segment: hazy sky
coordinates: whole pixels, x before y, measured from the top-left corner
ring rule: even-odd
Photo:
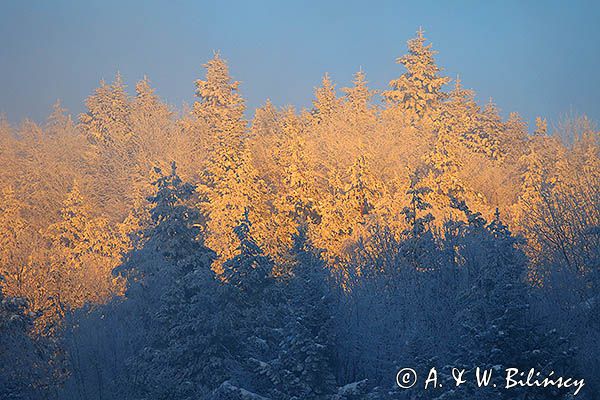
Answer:
[[[324,72],[329,72],[339,88],[349,84],[353,73],[361,67],[365,70],[372,88],[382,89],[404,69],[393,61],[406,52],[406,42],[421,25],[438,52],[437,61],[451,78],[459,74],[466,87],[474,89],[481,103],[492,97],[504,113],[517,110],[530,122],[539,114],[553,121],[560,115],[573,110],[600,122],[600,1],[350,1],[97,1],[18,1],[0,0],[0,109],[13,123],[29,116],[38,122],[44,120],[57,97],[74,115],[84,110],[83,100],[98,86],[99,79],[111,81],[116,71],[120,71],[131,92],[136,81],[147,74],[161,97],[177,107],[193,101],[194,81],[205,74],[201,66],[217,49],[228,60],[233,77],[242,82],[241,90],[251,110],[269,98],[277,105],[309,106],[314,86],[318,85]]]

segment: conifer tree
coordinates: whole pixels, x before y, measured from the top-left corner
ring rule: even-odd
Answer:
[[[219,358],[227,360],[224,365],[229,364],[228,373],[230,377],[229,382],[250,392],[262,393],[268,389],[267,378],[259,376],[258,372],[267,362],[275,357],[277,346],[282,337],[282,319],[286,311],[280,288],[273,276],[274,261],[265,255],[251,233],[251,222],[246,211],[234,230],[238,240],[238,253],[224,264],[223,282],[219,297],[222,315],[217,324],[218,332],[214,339],[219,345]]]
[[[360,153],[375,154],[377,138],[381,135],[378,131],[377,118],[377,110],[372,101],[373,97],[376,92],[372,90],[367,86],[366,75],[361,69],[354,75],[353,84],[351,87],[341,89],[345,94],[340,112],[344,130],[344,135],[338,135],[339,147],[343,146],[348,151],[356,154],[356,148]]]
[[[452,136],[455,141],[463,141],[472,147],[479,145],[474,137],[477,133],[478,114],[480,110],[474,99],[475,95],[473,91],[464,88],[459,78],[457,77],[454,88],[450,92],[447,100],[442,104],[442,115],[438,124],[438,131],[444,130],[443,134],[438,132],[438,136],[448,135]]]
[[[299,397],[307,399],[319,399],[326,398],[334,392],[335,385],[334,368],[334,352],[332,309],[332,296],[328,269],[308,240],[305,228],[300,228],[294,239],[294,244],[291,250],[293,261],[292,275],[285,288],[287,303],[287,311],[283,328],[285,332],[277,350],[277,357],[268,362],[258,364],[260,374],[268,378],[270,382],[268,394],[275,398],[293,399]]]
[[[194,103],[193,112],[197,117],[206,121],[212,133],[215,137],[215,147],[220,146],[226,143],[232,146],[229,150],[230,154],[234,154],[240,151],[246,123],[243,116],[245,109],[245,103],[238,91],[240,83],[231,79],[226,61],[221,58],[219,53],[215,53],[214,58],[204,65],[206,69],[206,79],[196,81],[196,95],[200,100]]]
[[[53,388],[58,382],[57,375],[53,377],[52,361],[58,366],[60,361],[57,353],[53,354],[56,358],[52,360],[53,352],[58,351],[46,337],[33,337],[32,332],[34,325],[34,314],[27,311],[28,307],[26,300],[22,298],[10,297],[5,296],[0,284],[0,394],[4,399],[27,400],[32,400],[45,398],[44,391]]]
[[[199,212],[189,205],[194,192],[194,186],[179,179],[174,161],[168,174],[158,170],[159,178],[154,182],[155,194],[149,198],[151,224],[145,234],[148,238],[143,247],[133,252],[126,264],[117,270],[130,278],[127,296],[129,300],[137,303],[138,317],[145,330],[140,334],[145,343],[131,363],[132,375],[137,379],[129,383],[139,398],[170,398],[193,399],[205,392],[218,372],[218,362],[212,358],[211,338],[214,320],[220,316],[214,314],[217,299],[216,284],[211,266],[216,254],[205,246],[198,230]]]
[[[88,189],[93,193],[99,207],[109,215],[113,222],[122,220],[135,200],[136,193],[129,190],[133,179],[136,158],[131,155],[136,154],[135,137],[132,131],[130,116],[131,112],[130,100],[120,75],[117,73],[114,82],[110,85],[102,81],[99,88],[86,100],[87,111],[79,116],[81,130],[92,147],[85,155],[86,161],[85,168],[96,178],[88,181],[82,180],[82,189]]]
[[[536,122],[536,127],[534,133],[535,136],[545,136],[547,133],[547,120],[540,117],[536,117],[535,124]]]
[[[131,129],[129,125],[129,100],[121,76],[118,72],[114,81],[110,85],[101,80],[100,87],[86,100],[87,112],[80,115],[79,118],[83,130],[92,142],[99,145],[111,145],[118,146],[127,142],[131,133]]]
[[[321,398],[332,392],[335,386],[334,367],[334,349],[331,301],[332,303],[331,282],[327,266],[310,243],[304,228],[301,228],[295,237],[292,252],[296,264],[293,269],[293,277],[289,284],[289,294],[292,311],[285,330],[292,333],[280,344],[280,359],[283,367],[298,377],[290,382],[299,382],[302,392],[292,390],[289,394],[293,396],[297,396],[304,391],[304,398]]]
[[[53,312],[49,318],[63,315],[66,311],[81,307],[88,302],[101,303],[107,301],[112,296],[121,292],[122,281],[112,276],[112,270],[121,263],[123,254],[128,248],[127,240],[114,231],[106,219],[93,217],[89,206],[81,195],[77,183],[67,195],[60,213],[61,220],[48,227],[46,234],[49,246],[44,257],[40,262],[46,264],[48,285],[44,290],[48,295],[49,304],[41,304],[41,308],[50,307]]]
[[[519,388],[508,392],[502,387],[505,369],[509,367],[527,371],[531,368],[546,374],[553,370],[558,375],[572,367],[573,350],[566,339],[553,330],[543,330],[533,324],[529,315],[530,301],[526,280],[526,258],[517,246],[520,239],[513,237],[507,226],[501,221],[497,209],[494,219],[489,224],[476,213],[471,213],[462,202],[455,205],[467,214],[468,223],[459,228],[459,238],[455,248],[460,249],[463,267],[470,273],[469,283],[465,290],[460,317],[463,331],[458,356],[467,361],[465,365],[478,366],[483,370],[495,371],[492,377],[496,387],[489,385],[484,388],[470,387],[461,392],[462,398],[486,398],[490,397],[511,399],[536,389],[532,388]],[[565,391],[550,392],[541,388],[549,398],[564,398]],[[470,246],[478,246],[478,252],[470,252]]]
[[[390,82],[390,90],[382,92],[386,100],[406,111],[412,112],[421,117],[427,112],[437,108],[445,96],[441,88],[450,80],[439,75],[441,69],[435,64],[434,57],[436,52],[431,49],[431,44],[425,45],[426,40],[423,35],[423,30],[419,29],[417,37],[408,41],[408,54],[397,59],[397,63],[401,64],[406,68],[407,72]]]
[[[287,204],[291,206],[291,211],[293,219],[298,224],[305,224],[316,221],[317,217],[315,208],[318,196],[314,181],[315,179],[307,147],[307,139],[301,121],[295,113],[293,109],[289,109],[284,112],[282,123],[282,132],[284,136],[282,147],[279,158],[282,167],[284,171],[283,186],[286,190],[286,198]]]
[[[172,161],[170,174],[163,174],[159,168],[155,169],[160,176],[153,184],[156,189],[156,193],[148,198],[151,205],[150,216],[152,223],[151,234],[155,250],[167,258],[177,259],[181,258],[180,253],[187,254],[192,252],[189,246],[194,247],[199,233],[197,225],[199,218],[198,212],[190,208],[186,202],[192,198],[195,190],[194,186],[189,183],[185,183],[178,177],[176,163]]]
[[[4,292],[12,296],[22,297],[24,288],[28,261],[27,260],[28,255],[27,250],[28,246],[27,241],[31,239],[28,233],[29,228],[27,223],[21,214],[22,205],[17,199],[13,188],[9,186],[3,190],[0,205],[0,275],[4,278],[0,282],[0,286],[4,288]]]
[[[60,100],[57,100],[53,106],[53,109],[47,120],[46,124],[44,128],[46,134],[53,137],[63,135],[72,135],[76,134],[75,129],[75,125],[70,115],[67,114],[67,110],[62,107]]]
[[[327,122],[335,115],[338,110],[339,104],[339,99],[337,98],[335,86],[327,73],[322,77],[321,86],[315,89],[315,99],[313,102],[312,119],[318,124]]]
[[[353,82],[353,86],[341,89],[345,93],[344,100],[350,109],[350,113],[358,120],[367,119],[371,119],[375,117],[374,113],[371,113],[373,107],[371,103],[373,97],[375,93],[367,87],[366,74],[362,69],[354,74]]]
[[[286,111],[280,112],[268,98],[264,106],[257,108],[256,112],[251,124],[249,138],[247,144],[252,160],[253,164],[259,172],[261,177],[268,186],[271,192],[277,192],[284,190],[282,169],[283,161],[282,148],[285,144],[286,138],[286,132],[283,131],[283,115]],[[292,110],[291,115],[296,116]]]
[[[158,167],[154,168],[158,177],[153,183],[156,192],[147,199],[150,205],[147,224],[140,233],[145,239],[140,249],[134,249],[126,262],[115,271],[116,274],[122,274],[130,278],[128,291],[135,290],[140,286],[167,285],[174,278],[168,266],[175,268],[178,261],[195,252],[198,246],[200,213],[189,205],[195,193],[195,188],[192,184],[183,182],[177,173],[176,163],[172,161],[170,172],[166,174]],[[169,266],[161,265],[160,261],[164,261]]]
[[[150,169],[149,164],[161,161],[165,163],[165,156],[172,155],[172,150],[169,146],[173,140],[172,121],[173,113],[166,104],[162,103],[159,97],[155,94],[155,90],[150,85],[149,78],[145,77],[135,85],[136,96],[133,99],[130,106],[131,112],[130,118],[131,122],[131,129],[135,136],[135,140],[137,163],[140,167],[140,173],[147,174]]]
[[[264,106],[257,108],[251,126],[251,138],[258,138],[267,139],[277,134],[279,115],[277,108],[273,104],[270,99],[267,99]]]
[[[266,219],[262,217],[268,212],[266,202],[266,191],[250,160],[244,140],[246,122],[243,117],[245,107],[244,102],[238,91],[239,82],[231,80],[227,65],[217,53],[214,58],[205,65],[207,72],[206,80],[197,81],[197,94],[200,100],[194,104],[194,113],[206,123],[213,137],[212,149],[203,174],[203,184],[201,194],[205,200],[202,204],[202,210],[208,218],[206,244],[220,255],[220,261],[214,266],[218,271],[223,261],[236,254],[236,240],[233,234],[233,229],[245,210],[248,209],[252,220],[256,222],[255,230],[259,231]],[[263,229],[259,236],[263,239],[266,235]]]
[[[260,293],[265,286],[268,285],[271,278],[272,266],[270,269],[270,261],[250,234],[251,224],[249,217],[249,212],[245,210],[243,217],[234,229],[238,242],[238,255],[225,263],[223,276],[226,281],[237,288],[247,296],[251,296],[255,293]]]
[[[441,127],[437,134],[436,141],[432,151],[425,157],[426,163],[425,171],[419,173],[422,186],[432,189],[426,196],[427,200],[433,207],[432,213],[440,222],[449,215],[453,213],[449,204],[449,198],[454,197],[467,202],[477,210],[485,210],[485,200],[482,195],[469,185],[460,175],[464,167],[464,156],[468,151],[463,134],[462,136],[448,126]]]
[[[372,172],[365,156],[359,156],[352,167],[348,170],[345,182],[338,178],[331,182],[332,189],[322,200],[319,206],[320,223],[315,231],[312,239],[318,247],[326,250],[326,254],[335,264],[344,259],[352,244],[362,237],[368,235],[370,222],[383,213],[381,200],[385,196],[384,187]]]
[[[427,187],[421,186],[417,170],[411,177],[411,184],[410,188],[407,192],[410,198],[410,202],[409,206],[403,208],[402,213],[407,223],[408,227],[404,232],[404,239],[402,243],[403,254],[409,261],[412,267],[416,270],[421,270],[432,267],[423,261],[431,258],[427,252],[433,250],[431,245],[433,241],[433,236],[430,229],[430,225],[434,219],[433,215],[427,211],[433,207],[424,199],[432,190]]]
[[[555,203],[553,199],[553,193],[556,189],[556,184],[558,180],[558,172],[556,168],[556,160],[561,148],[549,137],[539,134],[530,136],[525,147],[525,152],[519,161],[520,171],[520,187],[518,193],[518,200],[513,206],[514,222],[521,228],[523,233],[528,240],[528,246],[530,250],[528,254],[532,261],[532,267],[538,264],[543,251],[540,241],[534,240],[535,236],[555,237],[559,252],[565,254],[563,246],[567,240],[562,228],[555,217]],[[532,271],[536,279],[541,279],[534,267]],[[569,257],[565,257],[566,264],[570,264]]]
[[[491,98],[484,108],[480,116],[478,133],[474,138],[476,142],[477,150],[494,159],[498,159],[504,157],[500,152],[500,142],[504,127],[500,117],[498,109],[495,103],[494,104]]]
[[[510,164],[514,165],[519,158],[523,155],[526,148],[527,136],[527,124],[522,119],[519,114],[515,112],[511,112],[507,120],[504,125],[504,130],[500,144],[502,153],[506,155],[509,159]]]

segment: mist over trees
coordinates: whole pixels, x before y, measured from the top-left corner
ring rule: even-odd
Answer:
[[[435,52],[420,29],[408,43],[408,52],[397,59],[398,73],[383,91],[369,88],[367,71],[357,70],[350,87],[341,88],[325,73],[309,110],[275,106],[268,99],[248,121],[240,83],[232,78],[226,61],[217,53],[203,67],[195,84],[196,101],[189,109],[177,110],[163,103],[145,76],[130,94],[118,73],[112,83],[103,82],[86,100],[86,112],[74,118],[57,102],[44,125],[27,120],[15,127],[0,119],[0,399],[183,399],[234,400],[467,398],[474,399],[569,399],[572,391],[536,387],[511,391],[490,388],[438,389],[428,392],[399,390],[395,374],[402,367],[522,368],[586,378],[586,386],[577,397],[595,400],[600,392],[600,295],[600,130],[585,116],[570,115],[553,128],[541,116],[530,128],[515,111],[504,120],[491,100],[482,107],[458,78],[450,80],[435,62]]]

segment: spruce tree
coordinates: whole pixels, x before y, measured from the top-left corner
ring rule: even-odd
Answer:
[[[367,86],[366,75],[362,69],[354,74],[353,82],[353,86],[341,89],[345,93],[344,100],[345,104],[350,108],[349,113],[351,115],[358,121],[365,121],[373,122],[375,115],[373,111],[372,99],[375,93]]]
[[[251,223],[247,210],[234,230],[238,240],[238,254],[224,264],[223,281],[219,296],[221,311],[217,326],[223,330],[213,338],[219,345],[221,357],[229,357],[229,371],[231,384],[246,390],[261,394],[268,390],[269,385],[266,377],[261,377],[258,372],[267,362],[275,357],[278,344],[282,337],[282,319],[287,311],[283,302],[281,288],[273,276],[274,261],[265,255],[251,233]]]
[[[59,376],[53,368],[53,364],[58,367],[61,361],[59,351],[48,338],[32,335],[34,324],[34,314],[27,311],[28,307],[26,299],[5,296],[0,285],[0,395],[3,399],[26,400],[31,400],[47,398],[44,394],[45,390],[51,391],[53,386],[59,384]],[[3,278],[0,274],[0,283]]]
[[[509,390],[504,389],[505,368],[516,368],[527,373],[531,367],[545,376],[552,371],[559,376],[573,368],[573,349],[566,338],[562,337],[554,330],[537,326],[533,321],[530,308],[530,296],[527,284],[527,259],[518,246],[520,239],[512,235],[508,228],[501,220],[497,210],[493,221],[488,223],[476,213],[472,213],[461,201],[454,205],[467,214],[468,223],[458,223],[458,237],[449,240],[457,240],[453,245],[462,259],[461,263],[469,279],[462,296],[462,310],[458,316],[462,326],[462,334],[456,356],[468,368],[470,376],[475,377],[475,365],[484,370],[493,370],[492,384],[482,389],[470,384],[456,390],[457,398],[487,398],[512,399],[538,392],[547,398],[564,398],[566,391],[543,388],[516,388]]]
[[[137,176],[133,178],[138,187],[135,188],[141,193],[136,198],[141,199],[150,192],[151,182],[147,178],[153,166],[159,163],[161,167],[168,167],[168,160],[174,156],[174,144],[175,138],[173,122],[173,113],[166,104],[162,103],[151,86],[149,78],[145,77],[135,85],[136,94],[131,103],[130,121],[133,134],[133,145],[136,168],[134,172]]]
[[[479,117],[478,129],[472,140],[474,143],[474,148],[478,151],[494,159],[501,159],[504,155],[501,151],[501,139],[503,134],[504,126],[500,116],[498,108],[491,98],[490,100],[484,107]]]
[[[266,200],[266,190],[251,162],[245,143],[246,125],[243,115],[245,108],[244,101],[238,92],[239,82],[231,80],[227,64],[217,53],[205,66],[207,70],[206,80],[197,81],[197,95],[200,99],[194,105],[194,113],[207,124],[212,136],[211,152],[202,175],[201,197],[203,201],[201,205],[202,212],[207,216],[207,245],[219,254],[219,261],[215,265],[216,271],[221,272],[222,263],[236,254],[236,240],[233,233],[233,229],[245,210],[249,210],[250,217],[255,224],[254,229],[262,241],[267,235],[264,225],[268,211]]]
[[[336,93],[335,85],[331,80],[327,72],[322,79],[321,86],[315,89],[315,99],[313,102],[313,107],[311,115],[316,124],[328,123],[332,117],[337,113],[340,103]]]
[[[128,306],[135,310],[142,328],[139,337],[145,342],[130,363],[131,374],[136,377],[134,381],[128,383],[138,398],[170,399],[195,399],[210,388],[210,376],[219,372],[209,356],[211,331],[214,327],[213,322],[220,314],[214,315],[216,296],[216,281],[210,267],[216,255],[204,245],[198,228],[199,212],[189,204],[194,195],[194,186],[180,180],[173,161],[170,173],[165,174],[158,168],[159,178],[154,182],[155,194],[148,199],[151,205],[150,214],[151,223],[144,235],[148,238],[143,247],[130,255],[127,263],[116,271],[129,276],[128,302],[136,303]]]
[[[445,97],[442,88],[450,79],[440,76],[440,68],[435,64],[434,57],[436,52],[431,49],[431,44],[425,45],[424,30],[419,29],[417,37],[408,41],[408,54],[398,58],[396,62],[403,65],[408,71],[396,79],[389,82],[390,90],[383,92],[384,99],[408,112],[414,113],[421,118],[427,112],[436,109]]]
[[[79,115],[79,117],[82,128],[92,143],[108,146],[114,146],[118,148],[128,141],[131,131],[129,120],[129,110],[130,106],[128,96],[125,90],[125,86],[119,73],[116,74],[113,84],[108,84],[101,80],[100,86],[86,101],[87,112]]]
[[[294,240],[294,245],[292,253],[296,263],[293,270],[293,276],[289,283],[288,290],[291,311],[286,327],[287,336],[280,345],[280,361],[285,369],[292,372],[296,379],[290,379],[289,382],[298,382],[300,391],[292,390],[289,394],[293,396],[298,396],[304,393],[303,398],[312,399],[324,398],[335,389],[334,338],[332,319],[332,303],[331,280],[329,276],[329,270],[325,263],[311,244],[306,235],[305,229],[300,229]]]
[[[65,199],[59,221],[49,226],[45,234],[49,245],[39,261],[46,269],[46,278],[43,290],[48,297],[38,306],[51,313],[46,317],[52,320],[64,316],[65,312],[81,307],[88,302],[100,303],[108,301],[113,295],[121,293],[123,281],[112,275],[112,270],[121,263],[123,255],[128,248],[128,240],[119,235],[106,219],[93,216],[91,208],[81,194],[76,182]]]
[[[365,156],[358,156],[354,164],[348,170],[345,177],[334,176],[330,184],[331,189],[322,199],[319,205],[320,224],[311,232],[311,238],[318,247],[325,250],[328,258],[336,264],[345,259],[352,244],[368,235],[370,224],[377,215],[376,211],[381,213],[382,201],[385,194],[385,188],[373,173]]]
[[[123,219],[135,201],[136,193],[130,190],[132,182],[132,175],[136,167],[135,162],[136,147],[130,119],[131,109],[130,100],[121,77],[118,72],[113,83],[109,85],[103,81],[93,94],[87,98],[86,103],[87,110],[79,116],[81,130],[91,146],[90,150],[85,153],[85,167],[95,179],[81,182],[82,186],[94,193],[99,208],[107,214],[114,222]]]

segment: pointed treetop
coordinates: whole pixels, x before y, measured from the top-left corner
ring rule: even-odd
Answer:
[[[364,71],[361,69],[354,74],[353,85],[352,87],[344,88],[342,90],[345,94],[346,99],[356,111],[364,111],[369,108],[369,104],[374,92],[369,89],[367,85],[366,75]]]
[[[499,111],[500,111],[496,103],[494,102],[492,97],[490,97],[488,103],[484,106],[484,110],[483,110],[486,115],[494,117],[499,119]]]
[[[397,105],[406,110],[410,110],[421,116],[429,109],[438,105],[445,97],[445,93],[442,92],[442,87],[450,80],[446,77],[440,76],[441,69],[435,63],[434,56],[437,52],[431,49],[431,44],[425,44],[425,39],[421,28],[417,33],[417,37],[408,41],[408,53],[398,58],[396,62],[403,65],[407,71],[398,78],[390,81],[389,85],[391,89],[383,93],[384,97],[390,102]]]
[[[238,238],[242,244],[247,240],[252,224],[249,218],[249,211],[247,207],[245,207],[242,217],[239,221],[238,226],[234,230]]]
[[[543,136],[547,134],[547,120],[538,116],[535,121],[536,125],[536,128],[534,132],[534,135],[539,136]]]
[[[251,130],[252,135],[263,135],[267,133],[272,132],[277,123],[278,116],[278,112],[276,108],[273,104],[270,99],[267,99],[264,105],[260,107],[256,108],[252,121],[252,125]]]
[[[363,68],[359,68],[359,70],[354,74],[353,83],[356,86],[364,86],[368,83],[366,80],[366,73],[361,69]]]
[[[271,98],[267,98],[263,107],[263,108],[268,109],[274,108],[274,106],[271,100],[269,99]]]
[[[206,70],[205,79],[196,80],[196,94],[198,98],[193,107],[193,113],[198,118],[205,121],[218,139],[216,142],[222,142],[233,149],[238,149],[240,139],[246,127],[246,121],[244,120],[245,102],[239,91],[240,82],[232,79],[229,72],[229,68],[226,61],[220,57],[219,53],[215,53],[213,58],[203,65]]]
[[[461,89],[462,87],[460,76],[458,73],[455,80],[455,90],[457,91]]]
[[[64,113],[67,111],[66,109],[62,107],[62,104],[60,99],[56,99],[56,100],[52,107],[54,112],[63,114]]]
[[[125,85],[121,75],[120,71],[117,71],[115,75],[114,82],[113,80],[112,86],[115,88],[125,88]]]
[[[59,131],[67,129],[72,126],[71,116],[67,114],[67,110],[62,105],[60,99],[57,99],[53,105],[53,109],[51,113],[47,118],[46,127],[47,131],[51,134],[55,134]]]
[[[510,123],[522,123],[522,119],[519,113],[517,112],[510,112],[508,118],[507,122]]]
[[[338,103],[338,100],[336,96],[335,84],[331,80],[329,74],[325,73],[322,79],[321,86],[315,89],[315,100],[313,100],[313,105],[314,107],[313,114],[319,122],[323,120],[323,119],[333,115]]]
[[[479,109],[479,108],[474,101],[475,96],[475,92],[471,90],[465,88],[461,80],[459,75],[457,75],[454,86],[449,94],[449,98],[452,102],[457,103],[455,102],[461,103],[463,107],[466,106],[473,109]]]
[[[215,52],[213,58],[203,65],[206,70],[206,80],[196,80],[196,94],[203,102],[211,106],[225,106],[229,108],[244,108],[243,101],[238,92],[240,82],[232,80],[227,62],[221,58],[219,52]]]
[[[495,210],[494,217],[492,221],[488,226],[488,228],[492,234],[496,237],[501,238],[499,237],[507,238],[511,236],[511,233],[507,225],[502,222],[500,215],[499,209],[497,207]]]
[[[321,86],[324,88],[332,88],[335,86],[332,82],[331,78],[328,72],[325,72],[322,78],[321,82]]]
[[[68,194],[68,198],[71,199],[75,199],[83,197],[81,195],[79,184],[79,181],[76,179],[74,179],[72,185],[71,189]]]
[[[150,81],[146,74],[143,78],[143,79],[137,82],[135,88],[137,97],[145,97],[152,96],[154,92],[154,90],[150,85]]]

